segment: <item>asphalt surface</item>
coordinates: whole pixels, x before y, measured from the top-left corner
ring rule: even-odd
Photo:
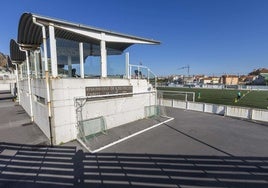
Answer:
[[[264,125],[232,118],[211,114],[184,110],[172,108],[167,108],[167,112],[170,117],[174,117],[175,119],[157,128],[139,135],[124,142],[109,148],[101,152],[139,153],[165,154],[200,155],[229,156],[268,156],[268,127]]]
[[[0,101],[1,126],[0,161],[0,187],[91,187],[182,187],[230,187],[249,188],[268,187],[268,127],[255,123],[210,114],[167,108],[168,115],[175,118],[174,120],[110,147],[98,153],[93,154],[80,150],[76,142],[69,143],[65,146],[50,147],[33,144],[38,137],[29,141],[26,135],[36,136],[36,132],[31,129],[27,129],[28,133],[21,137],[20,132],[15,133],[16,129],[23,129],[29,126],[23,126],[29,120],[20,107],[15,105],[10,105],[9,101]],[[6,136],[8,125],[13,131],[12,136]],[[12,126],[7,122],[16,122]],[[6,131],[5,135],[2,130]]]
[[[40,129],[35,124],[30,121],[30,118],[21,106],[14,102],[12,101],[13,97],[10,93],[6,91],[2,91],[0,94],[0,142],[18,143],[23,144],[43,145],[49,143],[48,140],[44,135]]]

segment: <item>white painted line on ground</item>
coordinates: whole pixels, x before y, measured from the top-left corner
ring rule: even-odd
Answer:
[[[77,137],[77,141],[87,150],[91,153],[93,153],[86,145],[83,141],[78,138]]]
[[[126,140],[133,137],[143,133],[147,131],[157,127],[161,125],[170,121],[174,120],[174,118],[168,117],[171,119],[169,119],[157,124],[143,130],[139,131],[124,138],[118,140],[107,145],[95,150],[91,151],[92,153],[96,153],[100,151],[110,147]]]

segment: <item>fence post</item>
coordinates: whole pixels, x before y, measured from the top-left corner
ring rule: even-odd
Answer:
[[[224,116],[228,116],[227,112],[227,108],[229,107],[225,106],[224,107]]]

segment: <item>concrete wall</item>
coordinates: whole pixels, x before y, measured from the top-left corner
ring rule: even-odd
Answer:
[[[202,103],[191,102],[187,102],[187,109],[190,109],[196,111],[201,111],[201,113],[204,109],[204,104]]]
[[[51,79],[51,86],[52,126],[53,135],[55,135],[54,142],[57,144],[75,139],[77,135],[77,115],[75,103],[75,98],[85,97],[85,87],[96,86],[122,86],[133,85],[133,93],[146,92],[152,89],[150,84],[145,80],[110,79],[106,78],[107,79]],[[103,100],[86,102],[83,108],[83,119],[91,119],[100,116],[104,116],[108,128],[110,128],[143,118],[145,117],[145,106],[155,105],[155,94],[148,93],[146,94],[134,95],[130,97],[125,97]],[[33,111],[34,121],[49,139],[50,134],[48,118],[47,97],[45,81],[44,79],[31,79],[32,91]],[[20,98],[20,103],[30,116],[30,97],[28,89],[28,83],[26,79],[19,82],[20,92],[19,90]],[[43,102],[39,100],[42,98]]]
[[[83,108],[83,119],[91,119],[97,117],[104,116],[106,123],[108,129],[140,119],[144,118],[145,116],[145,106],[148,106],[155,105],[155,94],[141,94],[139,95],[133,95],[132,97],[120,98],[111,99],[95,101],[88,101]]]
[[[10,82],[6,80],[0,80],[0,91],[11,91]]]
[[[217,114],[222,115],[224,115],[225,111],[225,106],[223,105],[210,104],[204,103],[205,107],[204,105],[204,112]]]
[[[242,118],[246,119],[250,119],[251,117],[251,109],[247,108],[238,107],[232,106],[227,106],[225,114],[227,116]]]
[[[52,105],[54,134],[58,136],[56,138],[56,143],[66,142],[76,138],[77,134],[77,116],[74,98],[85,97],[85,87],[100,86],[122,86],[133,85],[133,93],[148,92],[150,86],[146,80],[107,79],[55,79],[51,80],[52,100]],[[147,94],[141,95],[133,95],[133,97],[118,98],[106,100],[92,101],[87,101],[83,107],[83,120],[94,118],[100,116],[104,116],[108,128],[110,128],[143,118],[145,117],[144,107],[146,106],[155,104],[155,96]]]
[[[173,107],[177,108],[186,109],[187,107],[187,102],[183,101],[175,100],[173,100]]]
[[[31,79],[32,91],[32,96],[29,95],[28,82],[27,80],[23,80],[19,81],[19,89],[18,93],[20,96],[20,105],[24,108],[28,115],[30,115],[30,97],[32,97],[33,111],[34,122],[38,125],[45,135],[49,138],[50,136],[48,120],[48,111],[46,103],[46,99],[45,80],[43,79],[36,79],[32,80]],[[38,97],[41,97],[45,99],[45,103],[40,103],[42,102],[38,101]]]
[[[252,110],[252,118],[253,120],[262,121],[268,122],[268,112],[267,110],[253,109]]]
[[[190,110],[203,112],[216,114],[239,118],[252,120],[259,121],[268,122],[268,110],[260,109],[254,109],[241,107],[231,106],[220,105],[204,103],[190,102],[181,101],[172,99],[161,99],[160,102],[161,105],[165,106]]]
[[[35,123],[36,123],[48,138],[50,137],[50,133],[48,116],[47,99],[47,94],[45,88],[45,80],[43,79],[33,79],[35,80],[31,80],[32,86],[33,105],[33,114]],[[45,103],[42,102],[38,100],[38,97],[41,97],[45,99]]]
[[[20,104],[24,109],[27,113],[29,116],[30,114],[30,98],[28,90],[28,85],[27,80],[21,80],[23,81],[19,81],[19,86],[20,88],[18,93],[20,96]]]

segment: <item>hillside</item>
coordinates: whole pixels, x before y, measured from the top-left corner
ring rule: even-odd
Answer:
[[[7,64],[7,60],[5,55],[4,54],[0,52],[0,67],[6,67]]]

